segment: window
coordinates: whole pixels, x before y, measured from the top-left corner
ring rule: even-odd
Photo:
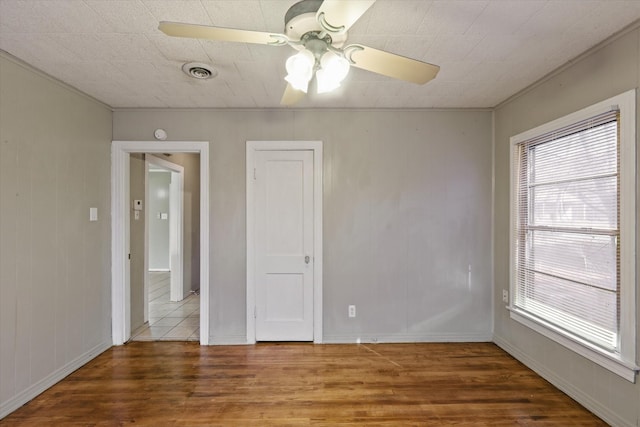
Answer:
[[[630,380],[635,382],[635,300],[635,221],[635,91],[631,91],[511,138],[512,177],[511,246],[511,295],[510,308],[512,318],[565,345]]]

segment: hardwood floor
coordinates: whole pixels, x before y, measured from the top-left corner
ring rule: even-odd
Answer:
[[[191,342],[133,342],[124,346],[112,348],[0,422],[8,426],[109,426],[132,425],[157,426],[325,426],[348,425],[385,426],[607,426],[602,421],[493,344],[483,343],[339,345],[287,344],[260,344],[253,346],[217,346],[203,347]]]

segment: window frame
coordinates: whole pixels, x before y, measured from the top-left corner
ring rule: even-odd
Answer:
[[[511,318],[630,381],[634,382],[639,369],[636,362],[636,226],[636,89],[628,91],[514,136],[510,138],[510,264],[509,302],[507,307]],[[519,309],[514,304],[517,288],[517,261],[516,257],[518,241],[517,229],[518,221],[518,169],[515,165],[519,152],[519,144],[612,110],[619,110],[620,202],[620,311],[619,352],[610,352]]]

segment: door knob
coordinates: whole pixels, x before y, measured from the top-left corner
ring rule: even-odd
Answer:
[[[306,255],[308,256],[305,256],[305,263],[308,264],[309,264],[310,260],[310,256]]]

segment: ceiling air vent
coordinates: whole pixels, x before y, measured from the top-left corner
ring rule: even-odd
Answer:
[[[208,65],[201,63],[197,63],[194,62],[190,63],[186,63],[182,66],[182,70],[188,75],[193,78],[197,79],[204,80],[216,77],[218,73],[215,69]]]

